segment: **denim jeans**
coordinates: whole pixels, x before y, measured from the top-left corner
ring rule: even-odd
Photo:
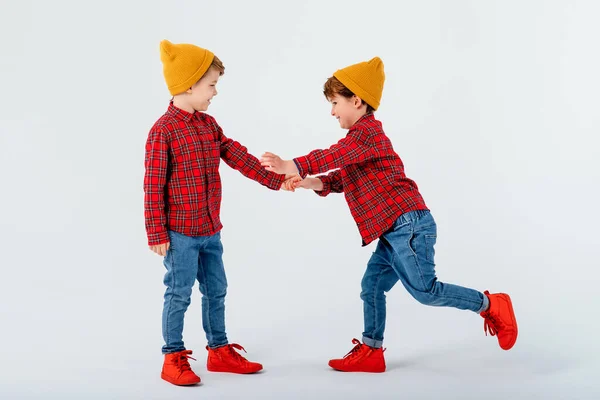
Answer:
[[[361,284],[362,288],[361,296],[364,309],[364,323],[363,342],[372,347],[381,347],[383,342],[386,318],[386,303],[385,294],[400,280],[408,292],[420,303],[432,306],[444,306],[480,312],[487,308],[488,300],[480,291],[438,281],[435,273],[434,252],[437,235],[436,225],[430,211],[413,211],[401,215],[390,229],[381,236],[375,251],[369,261]]]
[[[182,336],[184,324],[184,315],[190,303],[193,287],[197,279],[199,283],[199,289],[202,295],[202,321],[209,347],[215,348],[228,344],[225,328],[225,307],[224,302],[227,290],[227,281],[222,258],[223,250],[220,233],[211,236],[191,237],[169,230],[170,246],[164,259],[164,264],[167,270],[164,279],[164,283],[167,288],[164,297],[164,305],[162,319],[162,328],[165,344],[162,349],[163,354],[185,350]]]

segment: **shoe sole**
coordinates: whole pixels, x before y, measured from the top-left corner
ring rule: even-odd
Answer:
[[[206,368],[210,372],[228,373],[239,374],[254,374],[259,372],[262,371],[262,368],[258,370],[254,371],[234,371],[223,369]]]
[[[374,370],[370,371],[360,370],[359,369],[355,370],[346,370],[338,368],[335,367],[330,364],[328,364],[333,370],[341,372],[356,372],[375,373],[382,373],[386,371],[386,366],[384,365],[382,370]]]
[[[514,339],[509,345],[507,348],[502,347],[503,350],[509,350],[513,347],[516,342],[518,335],[518,328],[515,315],[512,304],[512,300],[508,294],[504,294],[503,297],[507,300],[508,306],[510,313],[511,319],[515,328],[515,332]]]
[[[373,373],[382,373],[386,371],[385,369],[383,370],[373,371],[355,370],[344,370],[332,367],[331,367],[333,370],[341,372],[354,372]]]
[[[178,383],[173,380],[173,379],[166,375],[161,373],[161,378],[166,381],[174,385],[179,386],[190,386],[195,385],[201,382],[201,381],[200,377],[197,382],[183,383]]]

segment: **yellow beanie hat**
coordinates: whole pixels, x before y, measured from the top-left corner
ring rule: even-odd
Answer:
[[[214,54],[210,51],[191,44],[174,44],[167,40],[160,41],[160,55],[163,66],[163,71],[164,77],[171,95],[176,95],[184,92],[193,86],[206,72],[209,68],[214,58]]]
[[[380,104],[385,79],[384,66],[382,61],[379,57],[375,57],[367,62],[363,62],[346,67],[335,72],[334,75],[339,81],[356,95],[376,110]]]

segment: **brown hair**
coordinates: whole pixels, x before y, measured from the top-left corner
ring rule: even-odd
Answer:
[[[196,83],[197,84],[211,68],[212,68],[216,69],[219,73],[220,76],[224,75],[225,68],[221,60],[215,55],[212,62],[207,71],[203,75]]]
[[[225,68],[221,60],[215,55],[211,64],[209,68],[210,69],[211,67],[214,68],[219,71],[220,76],[222,76],[224,74]]]
[[[355,94],[338,80],[335,76],[331,76],[325,83],[323,89],[323,94],[328,100],[334,96],[334,95],[338,94],[346,98],[352,98]],[[361,98],[362,103],[367,106],[367,113],[371,113],[375,111],[373,107],[368,104]]]

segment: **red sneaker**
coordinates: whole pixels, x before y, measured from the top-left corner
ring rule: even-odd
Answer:
[[[488,330],[491,336],[497,336],[500,347],[505,350],[511,349],[514,345],[517,339],[518,333],[518,328],[510,297],[506,294],[502,293],[495,294],[491,294],[487,291],[483,292],[489,298],[489,309],[479,314],[485,319],[484,326],[484,330],[487,336]]]
[[[175,385],[185,386],[197,384],[201,381],[200,377],[195,374],[191,369],[188,359],[196,360],[189,356],[193,352],[190,350],[185,350],[180,352],[165,354],[163,367],[162,369],[161,378]]]
[[[383,352],[384,354],[385,349],[379,348],[373,348],[367,345],[363,344],[357,339],[353,339],[352,342],[355,346],[352,350],[341,359],[333,359],[329,361],[329,366],[336,370],[346,372],[365,372],[380,373],[386,371],[386,366]]]
[[[208,350],[207,369],[212,372],[226,372],[242,374],[249,374],[256,373],[264,368],[261,364],[249,361],[237,352],[235,349],[242,350],[246,352],[244,348],[238,344],[229,344],[215,349],[211,349],[207,345],[206,349]]]

